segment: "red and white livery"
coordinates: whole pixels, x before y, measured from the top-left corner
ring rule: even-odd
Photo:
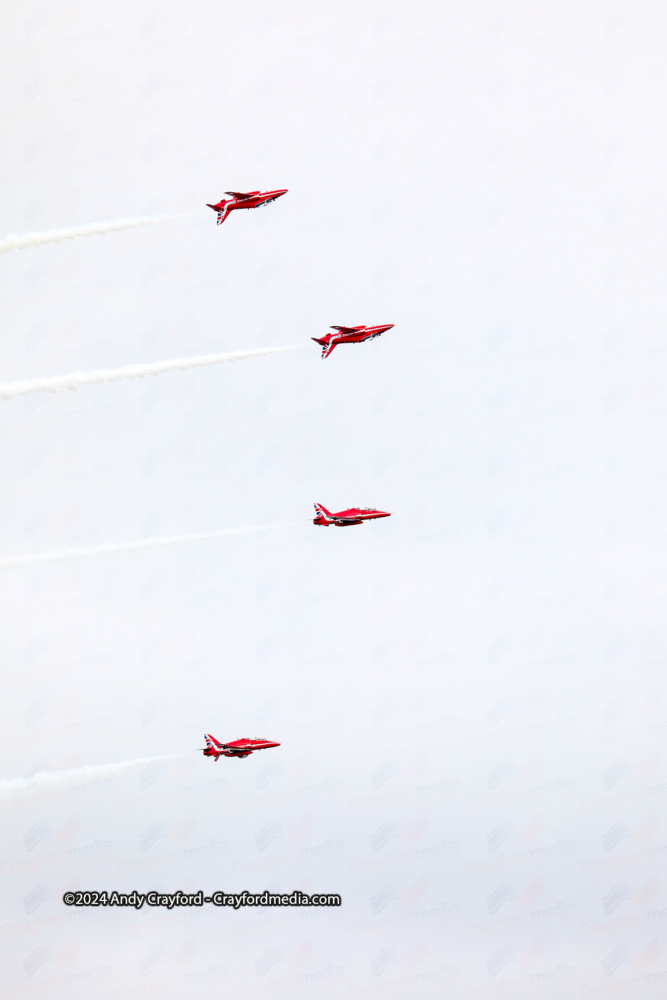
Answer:
[[[213,757],[217,763],[220,756],[245,758],[255,751],[281,746],[280,743],[267,740],[263,738],[243,738],[226,744],[222,744],[210,734],[205,734],[206,748],[201,748],[204,756]]]
[[[393,328],[394,324],[386,324],[375,326],[358,326],[354,327],[332,326],[334,333],[327,333],[323,338],[310,338],[322,346],[322,359],[327,358],[338,344],[349,343],[360,343],[372,339]]]
[[[286,188],[267,192],[254,191],[246,193],[236,192],[225,192],[226,197],[222,199],[216,204],[206,204],[217,213],[217,225],[221,225],[225,220],[231,211],[238,209],[249,209],[267,205],[288,192]]]
[[[335,513],[329,511],[318,503],[314,504],[316,516],[312,523],[321,526],[348,526],[363,523],[364,521],[391,516],[390,512],[385,512],[372,508],[352,508]]]

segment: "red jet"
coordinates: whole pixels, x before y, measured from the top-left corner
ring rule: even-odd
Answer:
[[[362,521],[391,516],[390,512],[385,512],[372,508],[353,508],[335,513],[330,512],[320,504],[314,504],[315,510],[317,515],[313,522],[315,525],[324,526],[336,525],[337,526],[348,526],[363,523]]]
[[[343,343],[358,343],[370,340],[393,328],[394,324],[376,326],[358,326],[354,327],[332,326],[336,333],[327,333],[323,338],[310,338],[322,346],[322,359],[328,357],[336,346]]]
[[[245,758],[255,751],[280,746],[280,743],[274,742],[261,738],[248,739],[244,738],[223,745],[210,734],[205,734],[206,748],[201,748],[204,756],[214,757],[217,763],[219,756]]]
[[[228,197],[223,199],[217,204],[206,204],[217,212],[217,225],[221,225],[231,211],[238,209],[250,209],[269,204],[286,193],[287,189],[264,192],[254,191],[249,193],[231,192],[224,192]]]

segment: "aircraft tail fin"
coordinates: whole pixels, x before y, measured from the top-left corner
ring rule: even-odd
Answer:
[[[213,749],[222,748],[222,744],[210,734],[205,734],[205,741],[209,749]]]
[[[334,522],[334,516],[325,508],[322,505],[315,503],[314,506],[316,514],[315,523],[321,523],[329,524]]]
[[[327,341],[326,339],[322,339],[313,337],[311,339],[315,342],[322,347],[322,353],[321,355],[322,359],[326,358],[333,350],[336,345],[337,341]]]
[[[223,202],[217,205],[206,203],[206,207],[210,207],[212,209],[217,212],[217,226],[221,225],[229,213],[229,209],[228,205]]]

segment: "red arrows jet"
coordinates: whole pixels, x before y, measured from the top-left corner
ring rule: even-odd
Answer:
[[[362,521],[391,516],[390,512],[385,512],[372,508],[353,508],[335,513],[330,512],[320,504],[314,504],[315,510],[317,515],[313,522],[315,525],[324,526],[336,525],[337,526],[348,526],[362,523]]]
[[[249,739],[243,738],[223,745],[210,734],[205,734],[206,748],[202,748],[204,756],[213,757],[217,763],[219,756],[245,758],[255,751],[280,746],[279,743],[260,738]]]
[[[332,326],[335,333],[327,333],[323,338],[310,338],[322,346],[322,359],[328,357],[336,346],[343,343],[358,343],[370,340],[393,328],[394,324],[387,324],[378,326],[358,326],[354,327]]]
[[[217,225],[221,225],[225,220],[230,212],[237,209],[250,209],[269,204],[286,193],[288,189],[283,189],[266,192],[253,191],[248,193],[232,192],[224,192],[229,197],[221,199],[217,204],[206,204],[217,212]]]

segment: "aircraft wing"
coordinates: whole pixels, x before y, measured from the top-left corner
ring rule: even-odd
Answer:
[[[241,198],[245,199],[246,198],[252,197],[259,194],[259,191],[255,191],[246,193],[232,191],[228,191],[224,193],[226,194],[235,197]]]
[[[332,329],[336,330],[342,333],[349,333],[358,332],[364,329],[364,326],[357,326],[353,327],[339,326],[333,325]]]

